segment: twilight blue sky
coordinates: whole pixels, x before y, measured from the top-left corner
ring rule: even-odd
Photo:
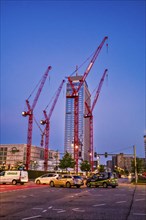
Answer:
[[[118,1],[51,1],[37,0],[25,1],[1,0],[1,144],[27,143],[27,129],[28,119],[21,116],[21,112],[26,109],[25,101],[28,97],[44,73],[48,65],[52,67],[38,102],[34,111],[35,117],[38,122],[44,117],[42,112],[54,94],[64,77],[70,75],[75,69],[76,65],[80,66],[95,50],[105,36],[109,36],[108,45],[108,52],[105,44],[87,79],[88,86],[91,93],[98,85],[105,68],[108,68],[108,81],[105,80],[98,100],[94,112],[94,148],[99,153],[109,152],[116,153],[122,152],[127,153],[133,153],[132,145],[136,145],[137,156],[144,157],[144,149],[143,136],[146,125],[145,118],[145,80],[146,68],[145,64],[146,32],[146,5],[144,0]],[[50,148],[55,150],[57,149],[63,152],[64,147],[65,107],[65,86],[64,86],[51,119],[50,142]],[[40,132],[36,124],[34,124],[32,144],[39,146],[40,142]],[[89,59],[79,71],[79,74],[83,74],[88,64]],[[29,102],[33,102],[33,95]]]

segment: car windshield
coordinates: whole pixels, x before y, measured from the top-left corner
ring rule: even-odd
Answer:
[[[76,179],[81,179],[81,177],[79,176],[72,176]]]
[[[61,178],[72,178],[72,176],[65,175]]]

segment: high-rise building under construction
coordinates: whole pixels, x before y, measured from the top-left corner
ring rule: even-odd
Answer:
[[[87,84],[85,80],[78,93],[79,99],[78,105],[79,103],[79,108],[78,113],[79,111],[78,120],[78,158],[81,160],[89,160],[90,139],[90,131],[89,118],[84,118],[85,113],[86,115],[86,110],[84,102],[86,101],[90,107],[90,92],[89,92]],[[71,98],[66,98],[65,120],[65,137],[64,150],[73,155],[74,158],[74,98],[70,97]],[[70,78],[75,88],[79,86],[80,82],[81,79],[82,81],[82,76],[77,75]],[[70,84],[71,83],[67,82],[66,89],[66,96],[70,95],[72,93],[72,89]]]

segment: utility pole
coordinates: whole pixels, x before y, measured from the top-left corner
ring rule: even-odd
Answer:
[[[137,185],[137,178],[138,180],[137,175],[137,169],[136,156],[136,146],[134,144],[133,148],[134,154],[134,163],[135,177],[135,182]]]

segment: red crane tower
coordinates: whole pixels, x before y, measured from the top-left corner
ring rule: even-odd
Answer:
[[[36,95],[33,102],[32,106],[31,107],[27,98],[26,103],[28,110],[29,111],[24,111],[22,112],[22,116],[26,117],[27,115],[28,117],[28,124],[27,141],[27,146],[26,163],[26,167],[27,171],[29,169],[30,159],[31,147],[32,141],[32,137],[33,121],[33,111],[36,105],[41,92],[47,78],[48,74],[48,73],[51,69],[51,66],[48,66],[48,67],[42,78],[40,82],[40,86],[39,87]]]
[[[49,141],[50,125],[50,120],[51,116],[56,104],[58,99],[64,83],[66,81],[64,80],[63,79],[57,91],[54,101],[50,110],[47,116],[46,110],[43,111],[45,118],[45,120],[41,120],[40,122],[42,125],[46,125],[43,133],[45,134],[45,147],[44,162],[44,170],[47,171],[48,165],[48,155]]]
[[[94,63],[102,48],[105,42],[108,38],[109,37],[105,36],[101,43],[96,50],[89,64],[86,69],[82,78],[79,83],[78,87],[75,87],[73,83],[71,78],[69,77],[68,76],[68,80],[71,86],[72,90],[72,94],[65,96],[68,98],[74,98],[74,150],[75,168],[77,174],[78,172],[78,148],[79,140],[78,136],[79,116],[79,107],[78,103],[79,98],[78,94],[81,87],[85,81]]]
[[[86,101],[85,100],[85,105],[88,112],[84,117],[87,118],[89,118],[90,134],[90,150],[89,148],[90,155],[90,159],[91,171],[93,171],[93,111],[99,96],[104,80],[105,77],[108,70],[106,68],[101,79],[97,90],[95,95],[93,103],[91,107],[88,105]]]

